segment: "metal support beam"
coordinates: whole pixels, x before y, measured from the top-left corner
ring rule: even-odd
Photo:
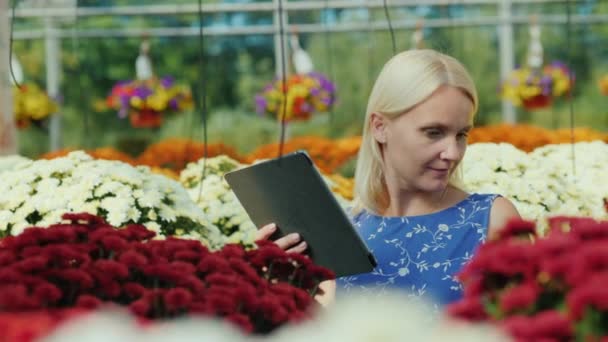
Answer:
[[[498,27],[499,33],[499,48],[500,70],[500,78],[504,80],[514,68],[513,25],[510,20],[512,14],[511,9],[511,0],[503,0],[499,7],[499,11],[501,20]],[[517,122],[517,115],[513,104],[505,100],[502,100],[502,122],[513,124]]]
[[[16,12],[16,17],[80,17],[126,15],[138,16],[147,15],[164,15],[193,14],[198,13],[198,6],[195,2],[191,4],[175,4],[128,6],[97,7],[59,8],[19,8]],[[383,0],[363,0],[359,1],[349,0],[312,0],[289,3],[285,7],[286,11],[295,11],[318,10],[328,8],[337,9],[362,8],[380,8],[384,6]],[[241,3],[225,3],[203,4],[203,12],[208,13],[249,12],[261,11],[272,12],[276,6],[273,2]],[[457,5],[498,5],[503,0],[457,0]],[[421,0],[391,0],[386,4],[391,7],[416,6],[421,4]],[[561,3],[567,0],[509,0],[513,3],[537,4],[548,3]],[[424,0],[424,6],[446,5],[446,0]]]
[[[9,13],[8,1],[0,1],[0,156],[4,155],[17,154],[17,133],[14,120],[12,90],[12,86],[10,81],[9,64],[9,25],[8,11]]]
[[[71,29],[54,29],[56,36],[60,38],[97,38],[120,37],[139,37],[143,35],[159,37],[196,36],[200,33],[198,27],[162,27],[158,28],[94,29],[80,29],[75,32]],[[464,27],[490,27],[503,24],[528,24],[529,16],[514,16],[506,19],[499,16],[489,16],[477,18],[450,18],[426,19],[424,25],[428,28]],[[296,31],[301,33],[344,32],[385,30],[389,28],[385,21],[374,21],[376,22],[340,23],[330,25],[324,24],[289,24],[286,28],[286,32]],[[260,35],[273,35],[278,33],[278,29],[273,25],[245,25],[230,27],[206,27],[204,34],[210,36]],[[591,24],[608,23],[608,15],[601,15],[573,15],[570,20],[574,24]],[[40,39],[45,37],[45,30],[34,30],[14,31],[14,38],[19,40],[32,39]],[[564,24],[568,21],[565,15],[546,15],[537,17],[540,24]],[[392,22],[393,29],[414,29],[419,21],[420,20],[396,20]]]
[[[45,18],[45,47],[46,69],[46,88],[49,96],[54,99],[60,99],[60,77],[61,71],[60,48],[60,40],[54,28],[54,18],[48,17],[50,18]],[[49,150],[53,151],[61,148],[61,117],[60,113],[53,113],[50,118],[49,133]]]

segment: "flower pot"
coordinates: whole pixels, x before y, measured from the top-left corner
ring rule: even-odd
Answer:
[[[129,116],[130,122],[133,127],[138,128],[159,128],[162,123],[162,113],[148,109],[146,109],[139,111],[132,111]]]
[[[528,99],[524,99],[522,102],[523,107],[527,110],[531,111],[532,110],[542,109],[550,106],[552,102],[552,100],[551,96],[541,94]]]

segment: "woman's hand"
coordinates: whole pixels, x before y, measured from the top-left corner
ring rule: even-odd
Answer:
[[[296,233],[292,233],[278,239],[273,242],[279,246],[279,247],[287,252],[294,253],[302,253],[306,250],[307,246],[306,242],[301,240],[300,234]],[[264,226],[257,231],[255,240],[267,240],[272,234],[276,232],[277,228],[276,224],[272,223]]]
[[[303,253],[307,247],[306,241],[301,241],[301,237],[296,233],[291,233],[274,241],[274,243],[287,252],[294,253]],[[335,280],[330,280],[319,283],[319,292],[314,299],[323,306],[327,306],[333,303],[335,298],[336,285]],[[277,226],[273,223],[261,227],[256,233],[256,241],[269,239],[271,235],[277,231]]]

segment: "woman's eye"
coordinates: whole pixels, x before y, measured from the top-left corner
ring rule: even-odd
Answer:
[[[439,130],[428,130],[427,129],[426,134],[429,138],[438,138],[442,136],[442,132]]]
[[[462,132],[464,133],[459,133],[457,137],[458,139],[465,140],[468,138],[468,133],[466,132]]]

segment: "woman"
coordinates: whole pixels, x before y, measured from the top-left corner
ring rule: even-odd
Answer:
[[[461,297],[463,289],[454,276],[470,258],[481,242],[496,235],[497,231],[510,219],[519,218],[519,214],[509,200],[494,194],[469,194],[461,188],[459,165],[465,153],[468,133],[472,126],[478,106],[477,94],[473,81],[463,65],[453,58],[432,50],[410,50],[396,55],[386,63],[376,81],[369,99],[355,176],[355,205],[351,213],[359,233],[378,261],[378,266],[370,273],[341,278],[332,284],[325,284],[326,296],[319,301],[326,302],[332,298],[333,288],[337,284],[338,294],[355,289],[380,294],[391,287],[407,290],[410,294],[427,298],[442,306]],[[294,252],[303,252],[307,246],[293,233],[276,241],[281,247]],[[275,228],[272,224],[260,229],[259,238],[267,238]]]

